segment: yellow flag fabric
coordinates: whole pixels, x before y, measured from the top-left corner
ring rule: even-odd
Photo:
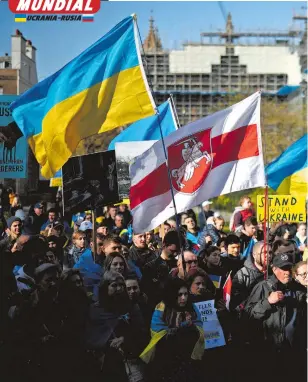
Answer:
[[[143,68],[139,49],[137,27],[135,17],[131,16],[123,20],[108,33],[57,72],[33,87],[21,96],[10,106],[13,114],[14,119],[23,133],[27,138],[37,160],[42,167],[42,175],[49,180],[68,160],[81,140],[92,135],[113,129],[155,114],[155,104],[151,95]]]

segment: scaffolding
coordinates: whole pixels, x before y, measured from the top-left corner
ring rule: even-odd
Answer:
[[[147,47],[144,59],[146,64],[146,68],[149,81],[152,85],[156,100],[159,104],[165,101],[172,92],[179,117],[180,123],[183,125],[207,115],[219,108],[228,106],[230,98],[237,94],[250,93],[260,90],[269,95],[274,97],[278,90],[288,84],[288,73],[249,73],[246,65],[241,63],[241,57],[234,52],[240,38],[275,38],[275,46],[292,46],[294,39],[300,36],[300,31],[276,32],[234,32],[231,15],[229,13],[226,24],[226,30],[222,32],[207,32],[201,33],[201,38],[218,38],[225,41],[222,44],[226,52],[220,56],[220,62],[211,65],[210,73],[171,73],[169,56],[170,52],[163,50],[160,40],[155,46],[153,17],[150,21],[150,31],[152,35],[147,37]],[[217,45],[212,43],[206,44],[202,42],[197,44],[188,44],[192,46]],[[152,40],[153,44],[149,46],[148,41]]]

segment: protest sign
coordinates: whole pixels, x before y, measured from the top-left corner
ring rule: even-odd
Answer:
[[[222,328],[219,322],[217,315],[217,311],[214,305],[214,300],[209,300],[201,302],[194,304],[196,308],[200,313],[204,331],[205,339],[205,349],[208,349],[223,346],[226,344]]]
[[[119,195],[121,199],[128,199],[129,197],[130,183],[131,185],[129,174],[129,167],[133,161],[135,157],[139,156],[153,145],[157,141],[154,140],[150,141],[146,141],[124,142],[115,143],[116,161],[118,181],[119,191]]]
[[[268,208],[269,214],[268,218],[269,222],[287,221],[288,222],[306,222],[306,218],[305,197],[300,197],[289,195],[268,195]],[[257,219],[260,223],[264,221],[264,215],[265,195],[257,195]]]
[[[105,152],[92,154],[70,158],[66,164],[62,167],[63,185],[63,191],[64,211],[75,213],[87,210],[95,209],[102,206],[115,203],[120,201],[118,191],[115,157],[115,151],[107,151]]]
[[[28,145],[27,141],[25,137],[20,137],[16,142],[14,146],[12,146],[8,143],[0,143],[0,179],[17,179],[26,178],[27,170],[27,155]],[[9,106],[17,97],[16,95],[0,95],[0,126],[6,126],[13,122],[13,118],[10,111]]]

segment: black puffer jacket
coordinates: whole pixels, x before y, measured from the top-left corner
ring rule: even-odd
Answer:
[[[268,280],[258,283],[253,289],[245,307],[245,311],[248,315],[248,319],[260,323],[256,328],[258,335],[254,338],[258,338],[258,345],[263,348],[281,350],[293,348],[294,350],[301,349],[306,346],[301,339],[303,333],[303,329],[306,325],[307,314],[306,293],[300,290],[293,281],[286,285],[279,282],[273,274]],[[269,304],[268,299],[269,295],[275,291],[281,291],[285,294],[285,298],[277,304]],[[289,334],[289,341],[286,328],[288,324],[295,330]]]
[[[130,261],[140,269],[141,273],[143,273],[144,267],[147,263],[157,258],[157,254],[149,249],[147,248],[142,249],[138,248],[134,245],[133,244],[129,251],[128,261],[129,260]]]
[[[235,310],[239,312],[244,308],[244,305],[252,290],[257,283],[264,280],[264,274],[255,267],[253,257],[251,253],[245,261],[244,267],[239,270],[234,277],[232,281],[232,285],[230,307],[230,311]]]

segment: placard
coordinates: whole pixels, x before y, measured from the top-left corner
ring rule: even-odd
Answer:
[[[116,166],[115,159],[115,151],[108,151],[104,152],[70,158],[65,164],[62,169],[63,183],[63,193],[64,211],[74,213],[80,212],[119,202]]]
[[[200,313],[203,324],[204,333],[205,337],[205,349],[209,349],[226,345],[226,344],[222,328],[219,322],[217,315],[217,311],[214,305],[214,300],[206,300],[208,301],[199,302],[194,304],[196,308]]]
[[[269,222],[277,222],[281,221],[292,222],[306,222],[306,204],[305,197],[300,197],[289,195],[268,195],[268,210],[269,214],[268,219]],[[264,215],[265,195],[257,195],[257,218],[258,222],[264,222]]]

